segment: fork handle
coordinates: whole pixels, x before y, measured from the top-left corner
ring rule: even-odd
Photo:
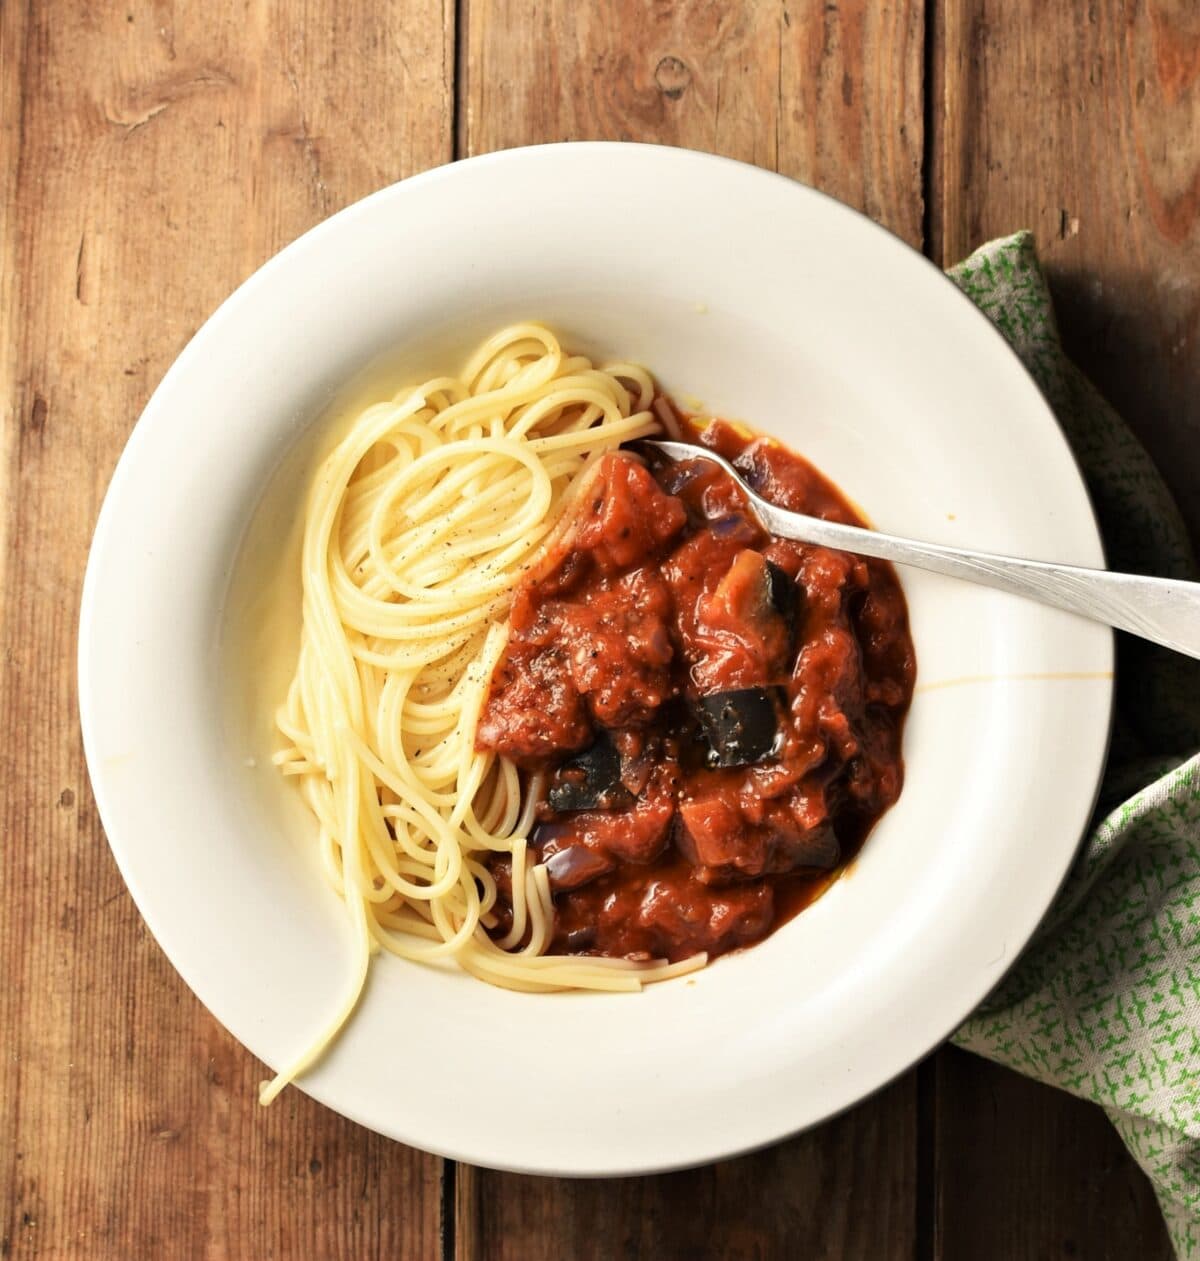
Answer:
[[[1195,658],[1200,658],[1200,583],[1015,558],[906,539],[789,512],[756,498],[755,504],[767,528],[773,533],[840,550],[909,565],[1027,597],[1133,634]]]

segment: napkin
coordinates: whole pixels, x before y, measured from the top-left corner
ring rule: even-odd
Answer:
[[[1118,638],[1117,712],[1110,755],[1095,815],[1069,877],[1037,934],[1003,982],[953,1036],[955,1044],[1102,1106],[1154,1186],[1179,1258],[1200,1258],[1200,663],[1121,634]],[[1061,349],[1047,284],[1029,232],[988,242],[947,274],[1005,335],[1047,398],[1079,462],[1098,516],[1111,569],[1195,580],[1196,563],[1177,507],[1138,440]]]

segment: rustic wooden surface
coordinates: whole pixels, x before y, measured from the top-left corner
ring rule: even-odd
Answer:
[[[235,285],[296,234],[382,183],[450,158],[455,30],[439,0],[413,0],[387,11],[369,0],[265,8],[219,4],[14,4],[0,7],[0,178],[5,180],[0,264],[5,486],[0,557],[5,662],[0,703],[3,821],[0,869],[0,1258],[436,1257],[441,1229],[441,1161],[375,1137],[292,1091],[277,1112],[252,1103],[263,1070],[220,1029],[181,984],[144,928],[107,851],[87,783],[75,714],[74,637],[83,563],[101,495],[123,443],[148,395],[194,329]]]
[[[200,1009],[146,933],[108,854],[87,785],[74,710],[74,623],[89,533],[112,465],[149,392],[198,323],[238,281],[298,232],[375,187],[457,156],[538,140],[598,137],[661,141],[724,152],[814,182],[947,262],[988,236],[1028,223],[1042,240],[1069,345],[1162,461],[1194,528],[1200,525],[1200,227],[1200,21],[1190,0],[1046,5],[1037,0],[615,0],[593,5],[564,0],[311,0],[299,5],[165,3],[87,6],[0,0],[0,585],[2,604],[0,950],[0,1257],[539,1257],[1114,1258],[1169,1256],[1149,1188],[1098,1111],[958,1052],[943,1051],[872,1100],[819,1130],[764,1152],[699,1171],[603,1184],[542,1180],[455,1167],[377,1138],[292,1092],[271,1111],[252,1105],[261,1068]]]
[[[932,256],[949,263],[986,238],[1022,225],[1035,229],[1046,262],[1067,348],[1143,439],[1170,483],[1195,537],[1200,534],[1200,80],[1200,6],[1193,0],[1092,0],[1085,4],[1046,4],[1039,0],[948,0],[938,5],[931,81],[936,87],[929,200]]]

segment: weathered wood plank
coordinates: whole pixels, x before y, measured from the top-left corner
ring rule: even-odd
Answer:
[[[598,1181],[544,1179],[458,1167],[456,1261],[514,1261],[566,1257],[590,1261],[716,1257],[736,1261],[763,1258],[809,1257],[843,1261],[909,1261],[915,1254],[915,1132],[911,1075],[859,1108],[814,1131],[752,1155],[698,1169],[653,1177]]]
[[[653,0],[613,0],[581,5],[568,0],[468,0],[460,100],[460,151],[464,156],[510,146],[559,140],[612,139],[651,142],[703,149],[757,164],[810,183],[861,209],[916,245],[921,241],[923,6],[921,0],[902,0],[882,5],[856,0],[835,4],[820,0]]]
[[[400,176],[451,156],[454,5],[438,0],[405,0],[382,8],[366,0],[311,0],[302,6],[130,4],[0,5],[0,276],[4,457],[0,567],[2,833],[0,890],[0,1256],[435,1256],[439,1250],[441,1162],[375,1137],[293,1092],[269,1112],[258,1109],[254,1091],[263,1071],[189,995],[143,927],[105,846],[83,766],[75,709],[75,624],[84,559],[99,501],[122,444],[154,384],[210,309],[271,252],[340,205]]]
[[[1031,0],[945,0],[937,6],[930,80],[934,94],[930,211],[932,256],[949,264],[987,238],[1027,225],[1035,230],[1048,268],[1066,346],[1139,433],[1162,467],[1195,531],[1200,525],[1200,365],[1195,338],[1200,309],[1200,204],[1200,14],[1192,4],[1103,0],[1085,6],[1047,5]],[[946,1051],[938,1058],[936,1147],[939,1257],[1057,1256],[1166,1258],[1171,1255],[1150,1187],[1098,1110],[968,1056]]]
[[[0,5],[0,555],[4,824],[0,873],[0,1099],[0,1252],[21,1255],[430,1255],[437,1250],[439,1163],[373,1137],[294,1094],[265,1117],[245,1105],[261,1070],[197,1007],[146,935],[103,846],[74,725],[73,626],[88,532],[119,447],[151,388],[192,329],[236,282],[286,240],[356,195],[450,156],[453,4],[310,1],[283,14],[252,7]],[[1194,528],[1200,521],[1196,332],[1199,35],[1193,6],[1113,0],[1077,9],[993,0],[948,0],[935,6],[932,254],[948,262],[985,237],[1027,222],[1039,230],[1070,347],[1166,465]],[[605,137],[693,145],[768,165],[826,188],[917,243],[921,224],[921,4],[573,3],[466,0],[458,138],[462,153],[551,139]],[[612,1183],[562,1183],[459,1170],[459,1256],[671,1254],[901,1256],[914,1254],[916,1094],[911,1076],[849,1116],[780,1148],[694,1173]],[[969,1058],[945,1052],[938,1061],[938,1254],[1167,1256],[1149,1192],[1096,1112]],[[825,1219],[813,1204],[848,1201]]]
[[[691,0],[575,4],[568,0],[468,0],[460,82],[459,149],[465,154],[551,140],[624,139],[695,147],[750,161],[811,182],[864,210],[917,245],[921,239],[922,5],[918,0],[892,4]],[[463,1261],[535,1257],[812,1256],[908,1259],[916,1247],[917,1114],[915,1073],[829,1126],[762,1153],[701,1170],[645,1179],[593,1182],[529,1178],[458,1167],[457,1256]]]
[[[945,85],[935,122],[931,239],[935,257],[951,263],[987,238],[1025,226],[1035,229],[1049,273],[1067,348],[1143,439],[1173,488],[1195,536],[1200,535],[1200,10],[1191,0],[1097,0],[1087,5],[1049,5],[1033,0],[948,0],[940,5],[934,81]]]
[[[944,1050],[938,1056],[936,1150],[936,1258],[952,1261],[966,1257],[983,1261],[1005,1261],[1009,1258],[1085,1258],[1089,1261],[1170,1261],[1173,1256],[1154,1193],[1100,1109],[958,1050]]]

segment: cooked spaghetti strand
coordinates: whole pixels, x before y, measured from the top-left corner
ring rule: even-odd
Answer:
[[[469,360],[462,378],[439,377],[366,408],[319,470],[307,501],[302,559],[303,629],[295,675],[276,722],[287,743],[275,757],[281,771],[297,783],[318,824],[322,868],[344,902],[353,931],[355,961],[347,994],[311,1042],[260,1091],[264,1104],[316,1060],[352,1014],[365,984],[370,954],[380,948],[414,962],[451,957],[465,970],[495,985],[532,993],[574,988],[623,991],[700,966],[704,956],[678,964],[546,955],[554,930],[548,875],[525,846],[537,784],[523,790],[515,766],[475,747],[475,728],[493,670],[505,647],[507,612],[516,586],[569,526],[571,503],[604,453],[661,428],[650,409],[654,384],[644,369],[622,363],[607,370],[564,352],[548,328],[529,323],[507,327],[488,339]],[[498,890],[484,859],[509,854],[514,886],[512,929],[498,942],[486,933]]]

